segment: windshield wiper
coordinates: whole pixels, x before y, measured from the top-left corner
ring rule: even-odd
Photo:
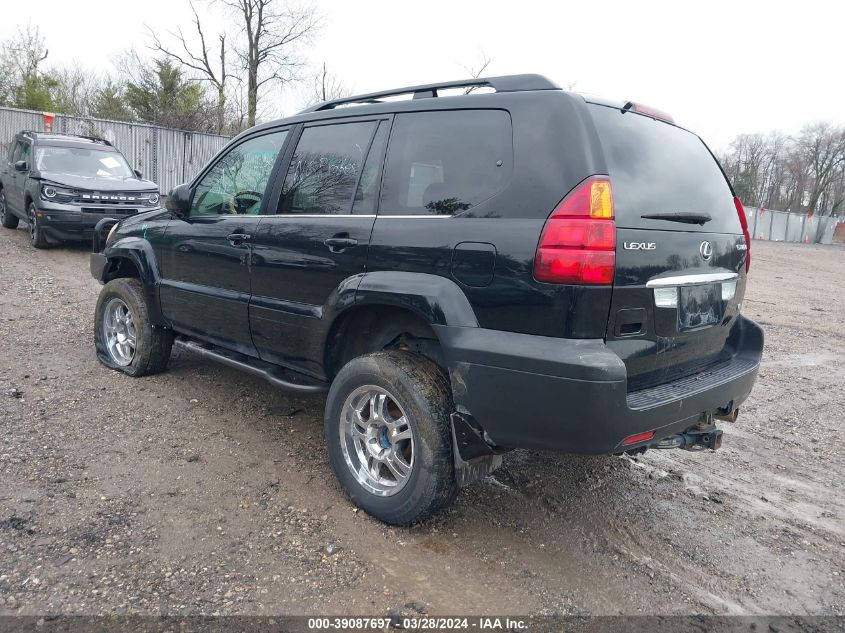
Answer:
[[[692,224],[702,225],[712,220],[712,217],[707,213],[683,212],[671,212],[669,213],[657,213],[640,215],[644,219],[653,219]]]

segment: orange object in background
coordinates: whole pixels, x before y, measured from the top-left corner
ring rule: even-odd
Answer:
[[[56,114],[45,112],[43,114],[44,127],[44,131],[48,133],[52,132],[52,128],[55,117]]]

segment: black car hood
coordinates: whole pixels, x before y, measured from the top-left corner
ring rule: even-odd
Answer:
[[[74,189],[105,192],[125,192],[158,191],[158,186],[151,181],[138,179],[134,177],[120,178],[88,177],[64,173],[41,171],[33,175],[37,178]]]

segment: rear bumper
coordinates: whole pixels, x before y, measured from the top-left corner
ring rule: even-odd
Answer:
[[[755,382],[763,347],[762,329],[749,319],[740,316],[730,337],[735,347],[732,360],[695,376],[640,392],[628,393],[625,365],[601,340],[558,339],[474,328],[436,327],[449,368],[455,403],[460,413],[472,416],[496,444],[504,447],[544,449],[576,453],[612,453],[621,451],[623,438],[653,430],[655,435],[649,441],[624,446],[626,450],[653,442],[689,428],[705,413],[714,413],[727,407],[735,408],[747,398]]]

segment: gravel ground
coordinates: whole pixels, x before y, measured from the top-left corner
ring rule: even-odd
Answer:
[[[407,529],[389,528],[352,509],[331,475],[321,437],[322,399],[291,397],[234,370],[175,353],[168,373],[136,381],[100,366],[93,355],[92,316],[99,285],[89,277],[86,249],[72,246],[35,253],[21,229],[0,234],[0,614],[468,614],[845,614],[845,516],[841,482],[845,471],[845,335],[845,248],[757,243],[744,312],[764,325],[767,341],[759,382],[736,424],[726,423],[724,446],[718,453],[650,452],[637,458],[585,457],[516,451],[506,456],[503,469],[464,491],[451,511],[423,525]]]

